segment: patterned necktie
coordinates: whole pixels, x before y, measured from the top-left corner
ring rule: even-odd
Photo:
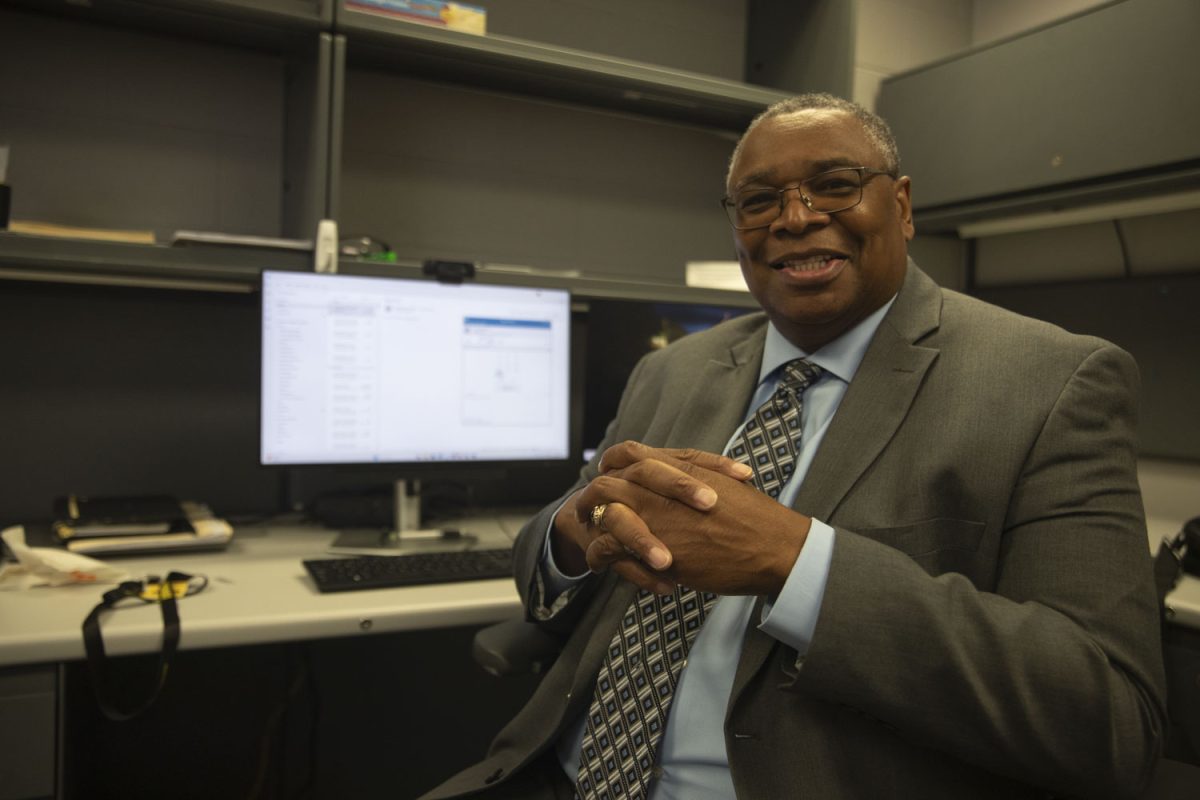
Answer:
[[[671,699],[691,645],[718,596],[678,586],[671,596],[661,596],[642,590],[631,605],[610,645],[597,679],[596,690],[588,711],[575,797],[585,800],[642,800],[647,794]],[[801,439],[801,394],[820,374],[822,369],[800,358],[786,364],[777,390],[757,409],[731,444],[728,456],[752,467],[754,486],[775,499],[792,474]]]
[[[752,418],[748,420],[726,455],[738,461],[750,465],[754,472],[752,480],[757,489],[776,499],[793,472],[801,440],[801,397],[806,388],[820,376],[822,369],[802,358],[786,363],[779,385],[773,394],[757,408]]]

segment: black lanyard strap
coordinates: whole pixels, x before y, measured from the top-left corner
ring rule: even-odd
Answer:
[[[128,581],[105,593],[101,602],[94,607],[83,622],[83,636],[89,671],[98,703],[105,716],[114,721],[128,720],[144,712],[157,698],[165,683],[171,662],[177,650],[180,637],[180,622],[176,598],[179,587],[183,587],[179,596],[200,591],[208,582],[201,576],[192,576],[172,571],[163,583],[152,577],[146,581]],[[163,624],[163,631],[155,682],[144,699],[129,708],[120,708],[116,702],[99,622],[102,614],[115,608],[120,601],[135,597],[143,602],[156,602],[160,605]]]

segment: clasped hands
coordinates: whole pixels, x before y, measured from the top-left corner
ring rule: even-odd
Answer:
[[[669,594],[677,584],[725,595],[778,595],[806,539],[811,520],[761,493],[750,482],[751,468],[724,456],[690,449],[663,449],[629,441],[609,447],[600,458],[600,474],[566,503],[555,518],[553,540],[555,560],[567,574],[612,570],[641,588],[661,594]]]

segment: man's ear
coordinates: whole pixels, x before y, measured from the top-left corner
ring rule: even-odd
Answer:
[[[911,241],[915,234],[915,228],[912,215],[911,194],[911,179],[907,176],[902,176],[896,179],[894,197],[897,204],[898,217],[906,240]]]

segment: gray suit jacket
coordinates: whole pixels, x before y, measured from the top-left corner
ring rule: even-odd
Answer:
[[[1135,465],[1134,429],[1137,370],[1128,354],[1097,338],[1078,336],[939,288],[911,262],[904,286],[880,327],[818,451],[793,507],[836,528],[831,572],[811,646],[804,657],[752,627],[747,630],[723,729],[738,798],[974,798],[1043,796],[1047,791],[1092,798],[1131,796],[1144,784],[1161,749],[1166,716],[1157,609]],[[758,313],[692,336],[647,357],[635,368],[604,446],[623,439],[720,452],[748,406],[758,375],[767,320]],[[634,592],[630,584],[600,575],[546,625],[566,636],[564,650],[524,710],[498,735],[486,760],[456,776],[427,797],[449,797],[505,782],[585,710],[605,648]],[[529,599],[536,561],[556,502],[531,521],[518,542],[518,588]],[[581,484],[596,475],[591,464],[581,473]]]

